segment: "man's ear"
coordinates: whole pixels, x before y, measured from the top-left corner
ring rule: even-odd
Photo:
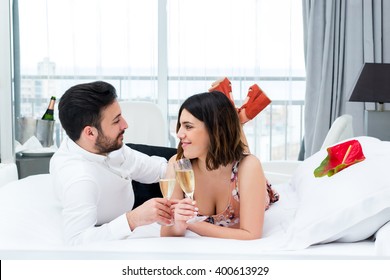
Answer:
[[[94,139],[96,138],[98,134],[98,130],[95,127],[91,126],[86,126],[85,128],[84,126],[83,132],[84,136],[89,139]]]

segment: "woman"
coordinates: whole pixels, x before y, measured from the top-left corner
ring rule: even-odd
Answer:
[[[191,159],[195,178],[195,186],[194,201],[185,197],[177,182],[172,198],[178,200],[173,206],[175,222],[173,226],[163,226],[161,230],[161,236],[183,236],[188,229],[202,236],[248,240],[260,238],[262,234],[264,212],[270,202],[276,199],[266,181],[259,159],[253,155],[246,153],[247,148],[241,138],[241,124],[236,110],[233,104],[222,92],[214,91],[192,95],[182,105],[179,111],[177,127],[177,135],[180,141],[177,154],[168,161],[172,163],[183,157]],[[208,216],[207,221],[190,224],[185,222],[198,214]],[[173,168],[171,163],[169,168]]]

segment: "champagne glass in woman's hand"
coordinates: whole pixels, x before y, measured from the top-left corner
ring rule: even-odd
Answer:
[[[186,195],[188,197],[193,200],[193,197],[195,189],[195,180],[193,171],[191,163],[192,162],[188,159],[183,158],[177,161],[176,161],[175,165],[176,179],[178,182],[181,188]],[[187,223],[193,223],[205,220],[208,217],[199,215],[187,220]]]

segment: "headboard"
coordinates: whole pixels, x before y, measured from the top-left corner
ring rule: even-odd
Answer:
[[[122,111],[122,115],[125,119],[128,125],[128,127],[124,135],[124,143],[141,143],[149,145],[163,146],[168,144],[168,128],[166,120],[157,104],[151,102],[133,101],[124,100],[119,102]]]
[[[158,183],[149,184],[145,184],[137,182],[138,181],[133,181],[132,183],[134,191],[135,199],[133,208],[135,208],[151,198],[156,197],[162,197],[162,195]],[[154,155],[163,157],[169,160],[172,156],[176,154],[177,150],[176,148],[165,147],[131,143],[127,143],[126,145],[133,149],[141,152],[146,154],[150,156]]]

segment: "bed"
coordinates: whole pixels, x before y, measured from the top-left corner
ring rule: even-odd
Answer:
[[[203,237],[190,232],[184,237],[159,237],[160,226],[156,224],[140,227],[129,239],[83,245],[68,246],[63,243],[61,231],[61,207],[54,193],[49,174],[34,175],[17,181],[11,182],[0,188],[0,259],[93,259],[238,259],[390,259],[390,178],[387,165],[390,160],[390,143],[370,137],[355,137],[362,145],[366,160],[351,166],[331,177],[314,178],[313,171],[326,156],[325,150],[319,152],[302,162],[288,181],[278,183],[273,186],[280,194],[280,200],[266,211],[263,234],[263,239],[248,241],[231,240]]]

